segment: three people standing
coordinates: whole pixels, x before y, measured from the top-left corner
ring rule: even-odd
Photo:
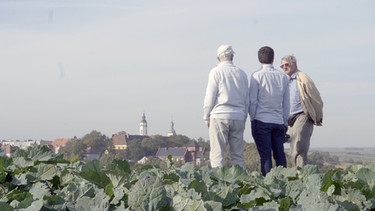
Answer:
[[[272,168],[272,157],[274,158],[276,165],[286,167],[287,163],[284,148],[284,143],[287,127],[291,142],[291,154],[293,158],[293,165],[301,166],[307,163],[307,157],[313,125],[322,125],[322,110],[323,104],[319,92],[310,78],[305,74],[298,70],[295,56],[283,56],[281,68],[286,72],[275,69],[273,65],[274,59],[274,50],[266,45],[258,50],[258,59],[261,64],[261,68],[250,76],[250,86],[245,72],[233,64],[234,51],[230,45],[221,45],[217,51],[218,65],[210,71],[204,102],[204,119],[209,129],[210,145],[210,160],[212,168],[225,166],[225,158],[226,146],[229,145],[230,159],[232,164],[244,167],[244,144],[243,135],[248,112],[251,122],[251,133],[254,139],[260,158],[261,172],[264,177]]]

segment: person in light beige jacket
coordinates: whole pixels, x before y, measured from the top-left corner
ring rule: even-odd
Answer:
[[[320,93],[312,79],[305,73],[299,70],[297,66],[297,61],[294,55],[286,55],[281,60],[281,67],[290,79],[289,83],[290,99],[290,114],[288,120],[288,127],[287,132],[290,137],[288,141],[290,144],[290,151],[293,161],[292,165],[301,167],[309,162],[307,156],[310,145],[310,141],[313,131],[314,125],[318,126],[322,126],[323,118],[323,102]]]

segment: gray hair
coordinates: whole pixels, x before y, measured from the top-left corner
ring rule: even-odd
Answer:
[[[283,59],[280,60],[284,61],[283,60],[290,62],[288,63],[292,63],[296,65],[297,65],[297,60],[295,56],[291,54],[289,55],[287,55],[281,58]]]
[[[221,61],[233,61],[233,59],[234,55],[232,54],[222,54],[218,56],[218,59]]]

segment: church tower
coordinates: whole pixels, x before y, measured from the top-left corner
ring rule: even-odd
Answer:
[[[174,123],[172,120],[171,124],[171,128],[167,134],[167,136],[176,136],[176,133],[174,127]]]
[[[143,136],[147,135],[147,123],[146,118],[144,112],[142,118],[142,119],[140,123],[140,135],[144,135]]]

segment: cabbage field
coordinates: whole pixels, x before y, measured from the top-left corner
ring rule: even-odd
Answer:
[[[115,160],[109,165],[103,166],[96,160],[88,162],[69,162],[63,159],[62,155],[56,154],[46,146],[34,146],[24,150],[17,150],[12,158],[0,158],[0,210],[88,210],[92,211],[115,210],[240,210],[370,210],[375,209],[375,164],[353,166],[349,169],[333,169],[321,174],[316,166],[308,165],[302,168],[274,168],[264,177],[258,172],[248,172],[238,166],[213,169],[208,167],[198,168],[188,162],[180,167],[174,166],[170,156],[167,169],[162,169],[155,166],[135,170],[131,168],[127,161]]]

